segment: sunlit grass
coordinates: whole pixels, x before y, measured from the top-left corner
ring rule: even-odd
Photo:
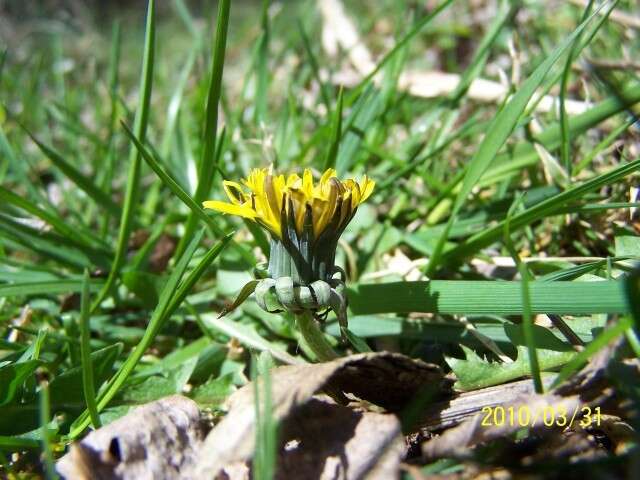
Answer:
[[[637,223],[631,211],[639,205],[634,185],[639,167],[637,118],[640,84],[633,69],[598,67],[598,60],[619,59],[619,44],[630,58],[638,58],[640,45],[625,41],[628,28],[607,16],[615,8],[633,12],[634,2],[590,2],[586,10],[567,4],[552,13],[540,2],[498,2],[488,18],[464,2],[444,1],[429,12],[414,2],[345,2],[346,13],[376,61],[369,72],[359,72],[349,50],[321,43],[326,22],[313,2],[221,2],[201,10],[178,0],[90,19],[78,31],[43,12],[41,20],[23,23],[10,16],[15,35],[0,46],[0,445],[0,462],[21,451],[6,473],[34,468],[52,476],[54,458],[92,425],[106,424],[140,401],[221,385],[224,397],[275,363],[297,363],[317,360],[301,341],[292,315],[268,315],[249,300],[227,317],[218,319],[269,252],[267,237],[252,224],[202,210],[203,199],[223,199],[222,180],[244,178],[251,168],[273,165],[284,171],[337,169],[341,175],[368,175],[377,181],[376,191],[345,232],[338,249],[338,263],[347,270],[351,344],[341,341],[333,314],[322,327],[339,355],[388,348],[448,366],[501,361],[462,324],[460,316],[512,358],[525,347],[538,391],[545,366],[565,381],[609,342],[625,336],[638,353],[632,318],[639,286],[627,278],[640,254]],[[267,479],[275,469],[276,427],[269,415],[270,393],[265,389],[256,404],[260,414],[258,472]],[[430,99],[407,91],[402,72],[431,70],[460,74],[458,85]],[[477,79],[489,79],[509,93],[496,101],[481,101],[473,86]],[[558,316],[586,346],[580,353],[556,324],[548,326],[546,314]],[[558,106],[558,98],[580,102],[580,114]],[[554,108],[541,109],[543,92],[557,100]],[[514,379],[506,375],[483,379],[486,386]],[[184,383],[156,382],[157,378],[185,378]],[[123,395],[134,386],[141,400]],[[475,353],[465,360],[461,346]]]

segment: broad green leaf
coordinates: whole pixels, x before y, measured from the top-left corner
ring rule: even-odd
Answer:
[[[11,403],[15,398],[25,380],[32,376],[37,368],[42,363],[38,360],[27,360],[29,361],[11,363],[0,366],[0,407]]]
[[[189,393],[189,397],[191,398],[203,407],[212,408],[218,407],[220,405],[236,390],[233,380],[233,374],[227,374],[223,376],[214,378],[195,388]]]
[[[65,371],[53,379],[49,385],[50,397],[50,401],[54,409],[82,408],[85,404],[83,388],[82,371],[82,367],[73,367]],[[104,381],[106,381],[112,373],[114,363],[118,358],[122,352],[123,346],[121,343],[116,343],[91,353],[91,360],[93,371],[94,388],[97,391]]]
[[[150,376],[139,382],[132,381],[122,389],[120,395],[115,398],[114,402],[118,403],[133,404],[140,404],[147,403],[174,394],[181,394],[185,386],[189,380],[197,364],[197,357],[191,357],[183,362],[178,366],[163,373]]]

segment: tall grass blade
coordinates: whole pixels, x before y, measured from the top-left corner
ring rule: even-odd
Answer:
[[[218,109],[222,88],[222,78],[230,11],[230,0],[220,0],[218,7],[216,31],[214,46],[214,50],[207,101],[203,134],[203,142],[204,146],[198,168],[198,182],[194,196],[195,204],[201,204],[210,193],[217,169],[216,156],[216,138],[218,126]],[[185,231],[176,251],[176,256],[180,255],[186,246],[186,242],[191,238],[196,227],[197,217],[192,211],[189,216],[185,225]],[[139,134],[135,137],[142,138]]]
[[[115,283],[126,258],[128,243],[140,194],[141,156],[137,149],[132,147],[129,156],[129,168],[124,203],[122,211],[115,254],[107,280],[104,287],[95,300],[90,311],[95,311],[110,292]],[[151,98],[155,48],[155,5],[154,0],[149,0],[148,4],[142,73],[140,82],[140,94],[139,103],[134,122],[134,130],[137,138],[144,140],[147,128]]]
[[[82,284],[80,317],[81,357],[81,361],[83,385],[83,389],[85,400],[92,424],[95,429],[99,428],[101,424],[96,402],[96,398],[94,382],[93,367],[91,356],[90,337],[90,281],[88,271],[85,270]]]

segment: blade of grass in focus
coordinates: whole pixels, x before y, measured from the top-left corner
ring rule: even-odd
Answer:
[[[91,421],[94,429],[101,427],[101,423],[97,407],[96,401],[93,370],[93,366],[91,358],[90,333],[90,304],[89,275],[86,269],[82,283],[80,317],[80,330],[82,367],[83,389],[85,400]]]
[[[198,179],[194,199],[195,203],[200,205],[210,194],[215,176],[217,165],[215,161],[216,145],[216,138],[218,127],[218,107],[222,90],[222,78],[230,11],[230,0],[220,0],[218,7],[213,57],[210,76],[210,80],[205,113],[205,121],[202,134],[204,146],[198,167]],[[190,213],[185,225],[185,232],[176,250],[176,256],[180,256],[196,227],[197,217],[195,213]],[[141,135],[135,136],[144,140]]]
[[[393,282],[381,284],[361,284],[352,286],[349,290],[349,306],[352,313],[358,315],[383,313],[420,312],[451,314],[468,314],[522,315],[523,310],[520,281],[462,281],[434,280],[427,282]],[[531,281],[529,285],[531,313],[573,314],[577,315],[599,313],[629,313],[629,307],[624,294],[622,281],[574,282],[549,282]]]

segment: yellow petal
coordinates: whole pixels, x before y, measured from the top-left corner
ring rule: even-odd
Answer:
[[[237,205],[241,205],[247,201],[247,196],[244,192],[241,185],[239,183],[225,180],[223,183],[223,187],[228,197],[233,204]]]
[[[371,180],[365,175],[361,181],[360,186],[361,196],[360,203],[366,201],[373,191],[375,185],[375,181]]]
[[[358,205],[362,202],[361,197],[361,193],[359,185],[351,179],[350,179],[345,182],[348,189],[351,193],[351,208],[356,209]]]
[[[310,169],[305,169],[304,171],[302,185],[302,189],[306,198],[309,200],[311,200],[313,196],[313,177],[312,173]]]
[[[331,168],[328,168],[324,173],[321,178],[320,183],[323,184],[329,181],[330,178],[338,176],[337,175],[337,173],[335,169]]]
[[[300,188],[300,184],[301,182],[300,178],[297,174],[293,173],[295,174],[291,174],[287,177],[286,186],[287,188],[294,189]]]
[[[230,204],[225,202],[217,201],[203,201],[203,207],[207,209],[211,209],[227,214],[236,215],[244,218],[255,219],[257,215],[255,211],[251,207],[247,205],[238,205]]]

